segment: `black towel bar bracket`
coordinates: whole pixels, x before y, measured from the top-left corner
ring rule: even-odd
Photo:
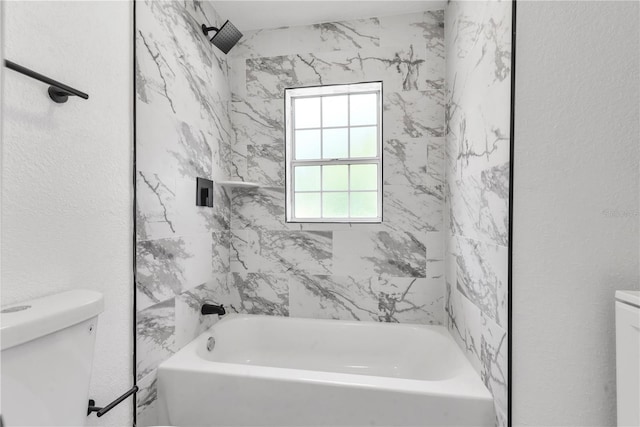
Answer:
[[[8,60],[5,60],[5,66],[8,68],[27,76],[40,81],[49,85],[48,94],[53,101],[57,103],[65,103],[68,99],[69,96],[77,96],[84,99],[88,99],[89,95],[85,93],[61,83],[48,77],[22,66]]]
[[[89,400],[87,414],[89,416],[92,412],[96,412],[97,417],[100,417],[104,415],[131,395],[137,392],[139,389],[137,385],[134,385],[132,388],[116,399],[105,407],[99,407],[95,406],[95,400]]]

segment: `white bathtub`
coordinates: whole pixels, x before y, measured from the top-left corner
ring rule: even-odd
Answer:
[[[444,327],[241,315],[229,315],[215,325],[162,364],[158,370],[158,397],[161,422],[177,426],[494,426],[495,419],[491,395]],[[212,352],[206,349],[210,336],[216,340]]]

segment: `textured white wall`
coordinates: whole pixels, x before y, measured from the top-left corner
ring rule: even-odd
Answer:
[[[513,425],[558,426],[615,426],[614,290],[619,289],[638,289],[638,179],[640,51],[639,38],[639,2],[526,2],[518,2],[517,14],[514,196],[513,307]]]
[[[89,93],[89,101],[72,98],[65,104],[55,104],[46,95],[47,86],[9,70],[4,73],[5,80],[2,188],[2,303],[6,304],[71,288],[96,289],[105,295],[106,310],[100,317],[91,394],[99,404],[105,404],[131,386],[132,370],[132,106],[132,6],[130,2],[62,2],[5,2],[4,19],[5,57]],[[89,417],[89,425],[131,425],[131,407],[129,401],[102,418]]]

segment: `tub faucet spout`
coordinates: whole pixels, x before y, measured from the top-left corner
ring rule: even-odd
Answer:
[[[203,304],[201,310],[201,314],[204,315],[217,314],[220,316],[226,315],[226,311],[223,305],[205,304]]]

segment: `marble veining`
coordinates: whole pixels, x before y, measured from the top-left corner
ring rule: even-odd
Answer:
[[[176,226],[174,217],[176,192],[173,183],[168,180],[163,180],[157,173],[151,174],[146,174],[142,171],[138,170],[137,177],[136,220],[138,240],[147,240],[151,238],[160,238],[173,236],[176,232]]]
[[[428,154],[428,147],[425,139],[419,138],[408,138],[391,138],[386,140],[383,147],[384,151],[383,156],[383,182],[387,185],[395,184],[422,188],[426,187]]]
[[[138,378],[142,388],[137,399],[139,425],[155,425],[157,400],[156,368],[160,363],[216,321],[215,316],[201,316],[198,308],[205,302],[224,303],[230,312],[321,318],[438,324],[445,323],[496,399],[497,425],[505,425],[507,381],[506,250],[508,243],[509,110],[510,58],[510,2],[449,2],[446,17],[444,10],[244,32],[243,40],[225,57],[200,34],[201,22],[220,25],[222,21],[209,2],[136,2],[137,208],[137,245]],[[383,222],[378,224],[291,224],[285,222],[284,119],[284,88],[350,82],[383,81]],[[197,176],[218,180],[235,179],[258,182],[264,186],[255,190],[229,189],[214,185],[214,209],[195,208],[193,185]]]
[[[136,406],[137,410],[136,419],[136,424],[142,426],[152,426],[158,424],[157,407],[157,384],[156,369],[143,378],[138,380],[137,383],[139,390],[136,394]]]
[[[396,233],[401,233],[408,232],[417,235],[421,235],[427,232],[438,231],[442,231],[442,220],[443,216],[442,201],[427,192],[425,187],[419,187],[396,185],[385,185],[383,188],[383,227]]]
[[[322,23],[295,27],[283,27],[268,29],[264,29],[246,32],[243,38],[231,53],[231,57],[259,57],[283,55],[292,52],[327,52],[339,50],[349,50],[373,48],[380,46],[380,18],[369,18],[350,21]],[[289,38],[283,39],[281,33],[285,30],[290,34]]]
[[[348,230],[350,231],[334,231],[334,242],[333,265],[334,274],[347,275],[357,272],[386,277],[426,277],[426,237],[418,236],[408,232],[394,233],[387,231],[372,232],[366,231]]]
[[[276,286],[287,289],[288,314],[292,316],[426,323],[442,323],[444,318],[444,144],[445,95],[444,78],[444,10],[396,16],[262,30],[247,33],[230,60],[233,118],[235,134],[233,167],[238,179],[260,182],[264,186],[254,191],[234,190],[231,199],[231,268],[233,280],[243,286],[250,274],[259,274],[261,285],[249,288],[270,296],[267,301],[252,302],[243,308],[271,313]],[[285,223],[283,92],[285,88],[323,84],[353,83],[359,81],[382,81],[384,90],[383,109],[384,155],[383,222],[378,224],[343,224]]]
[[[398,322],[440,324],[442,316],[443,297],[441,293],[443,287],[430,285],[425,279],[413,278],[401,278],[361,276],[315,276],[299,274],[292,278],[290,291],[291,307],[291,315],[298,317],[325,318],[348,320],[361,320],[385,322]]]
[[[385,93],[384,108],[384,121],[391,126],[385,126],[384,131],[385,138],[400,138],[408,136],[413,138],[428,137],[426,136],[438,137],[444,135],[444,108],[436,97],[431,97],[428,92],[418,91],[412,91],[408,92],[395,92]]]
[[[175,342],[175,299],[170,299],[138,312],[136,332],[137,340],[137,352],[139,356],[137,360],[136,371],[139,380],[154,370],[159,364],[176,351]]]
[[[202,235],[138,242],[136,259],[137,269],[136,280],[137,284],[138,310],[142,309],[176,295],[184,290],[198,285],[208,280],[212,273],[212,251],[210,234],[202,234]]]
[[[246,172],[247,180],[251,182],[256,182],[266,186],[276,187],[285,185],[285,174],[284,163],[285,159],[284,152],[284,141],[277,145],[269,144],[251,144],[247,145]]]
[[[231,221],[231,225],[232,229],[237,230],[249,228],[257,228],[269,230],[279,230],[300,228],[292,224],[285,223],[285,191],[284,187],[262,187],[257,190],[248,191],[242,190],[234,190],[231,205],[232,210]]]
[[[236,312],[252,314],[261,314],[285,316],[289,316],[289,290],[288,275],[284,275],[261,273],[231,273],[229,277],[228,284],[229,293],[224,297],[230,300],[231,309]]]
[[[236,141],[246,144],[269,144],[282,145],[284,136],[284,102],[280,99],[264,99],[249,97],[231,102],[231,115]]]
[[[184,281],[185,273],[179,260],[189,258],[183,239],[178,238],[174,239],[163,239],[152,241],[145,241],[137,243],[136,258],[136,266],[137,270],[136,281],[138,300],[138,310],[145,306],[160,302],[177,294],[181,291]]]
[[[212,272],[215,274],[227,274],[230,270],[230,256],[231,234],[230,230],[212,231]]]
[[[450,39],[456,41],[448,58],[452,72],[448,79],[447,134],[450,156],[447,179],[451,195],[450,208],[452,232],[482,241],[492,242],[503,246],[507,246],[508,217],[510,102],[510,70],[510,2],[488,2],[459,7],[455,4],[451,10]],[[476,22],[473,17],[483,16],[484,21]]]
[[[176,113],[175,107],[171,98],[168,92],[165,74],[169,73],[173,74],[173,71],[158,51],[157,44],[153,43],[153,45],[149,43],[142,32],[138,31],[137,35],[148,54],[152,59],[157,69],[158,76],[162,83],[157,85],[155,89],[167,102],[173,113]],[[137,73],[137,84],[140,88],[138,93],[141,100],[148,103],[149,99],[147,92],[152,87],[152,83],[148,81],[142,73]]]
[[[330,46],[339,47],[340,50],[352,48],[363,49],[379,46],[379,18],[372,18],[370,19],[364,19],[347,22],[335,22],[315,24],[310,27],[314,30],[319,31],[321,42]],[[308,49],[308,43],[304,44]]]
[[[430,87],[422,77],[424,65],[426,60],[422,50],[410,45],[384,51],[380,48],[372,50],[322,52],[318,53],[299,53],[292,55],[270,57],[252,58],[246,60],[246,90],[249,95],[270,99],[282,97],[285,88],[330,84],[341,84],[369,80],[368,76],[385,76],[388,90],[397,91],[426,90]]]
[[[511,56],[511,1],[479,2],[451,1],[447,7],[445,34],[447,74],[446,137],[444,190],[446,201],[445,311],[449,330],[474,366],[493,395],[496,409],[496,425],[506,425],[508,379],[507,375],[508,327],[507,310],[508,290],[509,160]]]
[[[290,271],[306,271],[318,274],[330,273],[332,269],[332,233],[320,231],[273,231],[245,229],[247,230],[233,230],[231,239],[231,272],[269,272],[282,273]]]
[[[198,211],[201,215],[212,219],[211,226],[205,231],[230,230],[230,223],[231,199],[226,189],[222,186],[214,182],[214,193],[213,197],[214,201],[214,205],[212,214],[209,209],[201,209]]]
[[[221,186],[214,183],[213,208],[195,206],[195,186],[197,176],[217,181],[229,179],[234,153],[235,131],[232,125],[231,102],[227,57],[211,45],[201,32],[200,25],[204,23],[219,26],[223,23],[210,2],[190,1],[147,1],[136,2],[136,61],[135,66],[136,88],[136,218],[137,372],[140,389],[137,398],[137,426],[157,425],[157,385],[155,374],[157,366],[216,321],[216,316],[202,316],[199,309],[203,303],[215,301],[217,289],[226,286],[230,263],[231,195]]]
[[[177,296],[175,302],[175,342],[176,348],[181,348],[214,324],[217,320],[217,316],[203,315],[200,312],[202,304],[216,302],[216,289],[226,283],[226,274],[219,274],[212,280],[190,289]]]
[[[507,285],[504,281],[507,277],[507,264],[508,256],[506,247],[478,242],[462,237],[457,237],[458,253],[456,258],[457,270],[457,289],[478,307],[481,311],[503,327],[507,327]]]
[[[480,374],[483,381],[489,390],[493,393],[497,412],[506,410],[507,399],[507,335],[506,331],[484,315],[475,305],[459,292],[455,292],[455,288],[448,286],[445,301],[445,308],[448,318],[448,327],[457,342],[466,353],[469,359]]]

